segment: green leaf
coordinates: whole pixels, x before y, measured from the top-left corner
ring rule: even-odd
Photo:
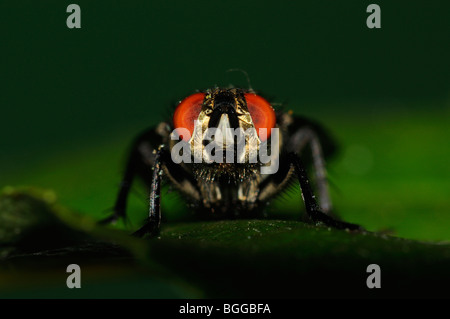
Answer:
[[[298,221],[270,220],[230,220],[206,222],[165,223],[159,237],[139,239],[131,237],[128,232],[99,226],[85,215],[78,215],[57,204],[53,194],[44,191],[7,189],[0,197],[0,230],[2,247],[10,247],[9,253],[3,255],[3,275],[7,274],[6,268],[19,270],[20,276],[9,276],[6,286],[15,286],[19,277],[31,278],[36,269],[58,271],[59,275],[46,278],[52,282],[61,282],[57,288],[40,283],[44,296],[86,297],[96,290],[96,296],[123,297],[292,297],[324,297],[449,296],[446,287],[449,283],[450,245],[414,241],[368,232],[346,232],[308,224]],[[71,263],[81,264],[87,281],[79,292],[69,294],[65,284],[65,267]],[[378,264],[382,272],[382,289],[370,289],[366,287],[367,266],[373,263]],[[136,289],[136,281],[141,282],[140,288]]]

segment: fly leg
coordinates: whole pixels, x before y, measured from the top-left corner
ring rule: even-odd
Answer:
[[[360,226],[355,224],[343,222],[335,219],[321,211],[319,206],[312,191],[308,177],[305,169],[298,155],[294,153],[289,153],[289,159],[294,168],[301,187],[302,196],[305,206],[307,214],[311,220],[315,223],[322,223],[328,226],[339,229],[360,230],[364,229]]]
[[[116,222],[118,219],[126,217],[126,210],[128,194],[129,194],[134,177],[136,174],[136,168],[138,164],[139,158],[137,153],[134,149],[128,160],[124,176],[121,182],[119,192],[117,196],[112,215],[100,221],[99,224],[105,225]]]
[[[153,169],[152,180],[150,188],[149,213],[148,217],[144,225],[133,234],[138,237],[142,237],[147,234],[153,237],[158,235],[159,233],[161,218],[161,209],[160,205],[161,191],[161,183],[163,171],[162,166],[165,153],[166,154],[161,145],[156,154],[154,167]]]
[[[121,218],[125,218],[126,216],[127,199],[133,182],[136,176],[141,177],[144,182],[148,184],[152,177],[151,168],[155,164],[156,150],[163,140],[163,136],[161,133],[161,129],[156,128],[147,130],[137,137],[133,144],[126,166],[124,175],[121,182],[120,187],[113,210],[113,214],[99,222],[101,224],[107,224],[112,223]]]
[[[290,139],[289,150],[296,153],[301,153],[308,144],[311,148],[312,162],[314,168],[315,178],[320,206],[323,212],[328,215],[331,215],[332,208],[332,204],[330,196],[323,152],[319,137],[311,127],[307,126],[297,130]]]

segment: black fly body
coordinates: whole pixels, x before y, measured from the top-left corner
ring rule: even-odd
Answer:
[[[234,88],[214,88],[193,94],[181,101],[174,113],[172,123],[163,122],[139,135],[133,143],[112,215],[101,222],[109,223],[126,216],[127,199],[134,177],[139,176],[148,185],[150,192],[149,215],[145,223],[135,234],[141,236],[148,234],[153,236],[158,234],[161,220],[160,200],[162,179],[167,181],[186,198],[200,215],[215,218],[260,217],[268,201],[277,195],[295,180],[300,184],[307,215],[311,221],[339,229],[362,230],[360,226],[340,221],[333,216],[326,175],[325,159],[333,153],[334,145],[332,138],[317,124],[303,117],[295,116],[290,112],[275,111],[267,100],[249,90]],[[303,162],[310,163],[314,173],[316,199]],[[260,153],[265,149],[269,161],[263,161]],[[227,132],[239,132],[233,136]]]

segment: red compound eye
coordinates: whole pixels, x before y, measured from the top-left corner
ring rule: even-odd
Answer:
[[[175,129],[177,129],[182,139],[188,142],[189,138],[188,136],[183,136],[182,131],[183,128],[188,130],[192,136],[194,129],[194,121],[197,120],[201,110],[203,101],[205,97],[205,93],[195,93],[185,98],[177,107],[174,114],[173,118],[173,122]]]
[[[271,128],[274,128],[276,123],[276,115],[274,110],[271,106],[269,102],[263,98],[255,94],[251,93],[246,93],[245,96],[247,102],[247,106],[253,121],[253,123],[259,136],[259,129],[263,128],[267,129],[267,135],[266,139],[260,139],[264,141],[269,138],[271,133]]]

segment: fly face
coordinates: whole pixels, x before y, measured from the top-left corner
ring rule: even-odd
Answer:
[[[177,108],[174,114],[174,126],[184,142],[189,144],[189,148],[193,164],[193,170],[196,175],[206,181],[210,181],[224,175],[234,181],[256,176],[258,169],[262,164],[258,157],[261,145],[267,146],[272,129],[276,127],[276,117],[275,112],[269,103],[261,97],[238,88],[226,89],[215,88],[202,93],[193,94],[182,101]]]

